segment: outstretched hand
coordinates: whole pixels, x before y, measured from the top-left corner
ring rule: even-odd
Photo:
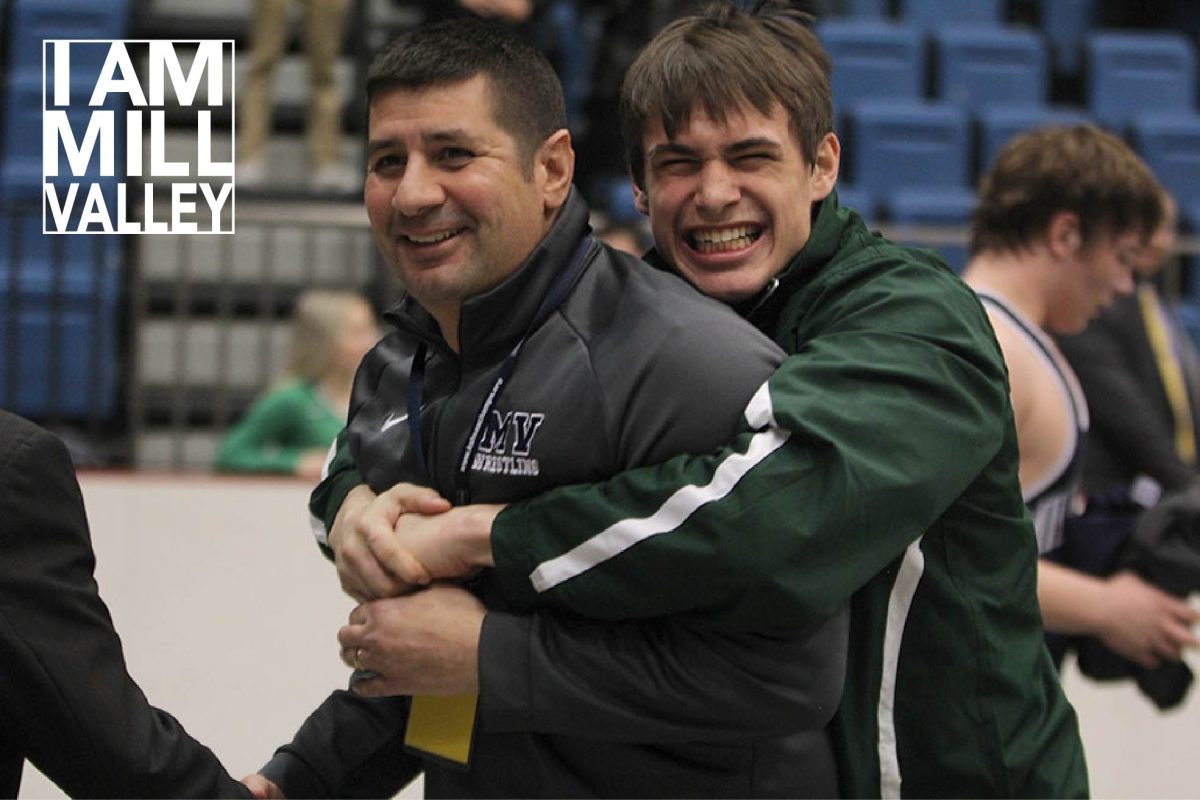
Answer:
[[[277,785],[259,773],[253,773],[243,778],[242,783],[247,786],[256,800],[285,800],[285,796]]]

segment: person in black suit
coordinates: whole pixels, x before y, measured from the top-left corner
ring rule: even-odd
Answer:
[[[26,758],[70,795],[93,797],[250,797],[249,790],[230,776],[211,751],[190,737],[175,718],[151,705],[127,671],[120,641],[93,576],[95,560],[82,497],[66,447],[54,435],[15,415],[0,410],[0,797],[16,797]]]
[[[1174,250],[1177,214],[1172,198],[1164,196],[1164,221],[1155,233],[1138,264],[1137,289],[1133,295],[1120,297],[1079,335],[1059,337],[1057,342],[1077,375],[1088,402],[1091,418],[1084,472],[1084,489],[1094,502],[1103,503],[1108,499],[1130,497],[1136,505],[1153,506],[1161,493],[1177,492],[1197,482],[1197,425],[1200,421],[1200,378],[1195,347],[1172,307],[1159,297],[1161,275]],[[1156,343],[1158,322],[1165,336]]]
[[[1056,337],[1056,343],[1072,367],[1087,400],[1091,422],[1086,441],[1082,486],[1086,501],[1085,513],[1071,521],[1063,559],[1077,569],[1100,578],[1128,568],[1131,538],[1146,509],[1154,507],[1161,498],[1198,485],[1196,424],[1200,419],[1200,377],[1196,349],[1172,306],[1159,295],[1162,274],[1175,248],[1177,210],[1172,197],[1162,193],[1163,218],[1134,263],[1135,291],[1119,297],[1079,334]],[[1140,688],[1163,709],[1180,700],[1191,678],[1169,678],[1170,691],[1163,694],[1164,681],[1153,676],[1187,671],[1178,663],[1184,648],[1196,646],[1196,637],[1185,629],[1174,634],[1174,645],[1162,653],[1162,663],[1130,662],[1089,637],[1058,637],[1051,640],[1051,651],[1058,658],[1073,648],[1082,673],[1103,681],[1136,676]],[[1176,614],[1176,621],[1191,628],[1199,617],[1190,608],[1188,614]]]

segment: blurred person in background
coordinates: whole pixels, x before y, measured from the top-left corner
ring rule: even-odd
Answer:
[[[329,447],[345,424],[354,374],[365,353],[380,339],[374,313],[367,301],[355,293],[311,289],[300,296],[296,308],[286,370],[278,384],[255,402],[242,420],[228,433],[221,446],[215,465],[218,471],[229,472],[290,474],[310,480],[318,479]]]
[[[305,0],[303,7],[305,22],[305,42],[310,88],[309,106],[306,130],[310,163],[310,186],[317,191],[349,192],[361,188],[355,170],[341,159],[341,129],[342,97],[336,82],[335,67],[342,49],[343,37],[350,0]],[[238,153],[237,179],[242,188],[255,189],[267,184],[270,173],[267,161],[267,141],[270,130],[273,80],[288,39],[288,8],[291,0],[254,0],[250,35],[250,65],[239,108]]]
[[[1048,334],[1078,333],[1117,295],[1133,292],[1133,273],[1163,215],[1160,185],[1140,158],[1123,141],[1093,126],[1041,129],[1015,138],[1001,151],[991,172],[983,178],[972,223],[971,256],[963,276],[984,302],[1007,362],[1020,452],[1019,480],[1035,526],[1039,546],[1038,595],[1052,653],[1060,663],[1063,653],[1061,634],[1095,635],[1113,650],[1143,666],[1155,667],[1161,659],[1179,660],[1183,648],[1197,643],[1189,628],[1198,618],[1188,605],[1125,570],[1103,579],[1084,573],[1069,556],[1073,523],[1082,510],[1083,453],[1089,422],[1088,406],[1074,373]],[[1140,416],[1134,407],[1124,407],[1125,415]]]
[[[1112,499],[1119,503],[1127,498],[1142,506],[1153,505],[1162,493],[1182,490],[1195,483],[1197,475],[1197,449],[1196,420],[1200,420],[1200,368],[1195,347],[1174,308],[1163,299],[1163,279],[1176,244],[1177,208],[1171,195],[1163,193],[1164,216],[1135,268],[1136,292],[1119,298],[1081,333],[1058,337],[1057,342],[1077,375],[1089,405],[1091,420],[1083,478],[1090,505]]]
[[[1187,535],[1199,513],[1196,420],[1200,419],[1200,368],[1195,345],[1163,287],[1177,272],[1169,267],[1175,250],[1178,215],[1175,200],[1164,190],[1162,219],[1135,265],[1135,292],[1118,298],[1080,334],[1057,336],[1057,343],[1077,375],[1089,407],[1091,422],[1082,474],[1087,508],[1071,525],[1069,562],[1092,575],[1105,576],[1131,569],[1156,586],[1180,597],[1196,590],[1197,541]],[[1092,637],[1061,637],[1052,642],[1056,652],[1074,651],[1080,672],[1099,681],[1133,678],[1142,692],[1161,709],[1174,707],[1184,698],[1193,679],[1187,665],[1171,658],[1156,667],[1134,662]]]

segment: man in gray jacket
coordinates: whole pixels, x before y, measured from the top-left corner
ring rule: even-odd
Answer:
[[[747,405],[781,359],[780,351],[724,307],[695,293],[684,282],[595,242],[588,232],[588,209],[571,188],[574,159],[557,80],[545,59],[508,33],[480,21],[462,20],[420,29],[384,49],[368,74],[369,132],[365,200],[377,244],[409,292],[386,318],[395,328],[364,360],[356,380],[343,453],[376,493],[402,481],[426,485],[459,504],[512,502],[560,485],[590,481],[685,452],[706,452],[733,434]],[[317,710],[253,783],[260,795],[280,791],[289,796],[392,792],[423,769],[428,796],[830,796],[838,790],[826,731],[841,689],[846,643],[845,613],[803,631],[723,631],[701,615],[640,621],[588,620],[556,612],[510,613],[490,572],[461,585],[439,583],[383,605],[369,602],[354,611],[351,628],[366,637],[343,657],[359,670],[354,687],[360,695],[400,694],[374,703],[339,692]],[[400,621],[426,643],[401,666],[370,646],[372,625]],[[428,712],[439,723],[461,712],[462,725],[448,736],[461,747],[432,745],[420,719]],[[445,639],[467,644],[472,656],[449,662],[437,658]],[[321,492],[343,490],[328,480]]]

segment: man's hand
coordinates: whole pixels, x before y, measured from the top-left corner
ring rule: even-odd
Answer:
[[[242,779],[242,783],[248,787],[253,795],[258,800],[284,800],[285,796],[276,784],[257,772],[246,776]]]
[[[491,525],[504,506],[479,504],[452,508],[444,513],[433,515],[417,513],[404,513],[394,527],[397,542],[400,548],[412,556],[431,579],[455,579],[467,577],[480,568],[494,566],[491,548]]]
[[[1198,641],[1189,628],[1200,619],[1200,615],[1184,601],[1158,589],[1130,572],[1120,572],[1105,581],[1104,623],[1099,636],[1112,650],[1147,668],[1157,667],[1161,659],[1179,660],[1185,647],[1197,647]]]
[[[478,691],[478,648],[485,608],[472,594],[453,584],[435,583],[426,588],[401,597],[381,599],[360,605],[350,614],[350,623],[338,632],[343,661],[349,666],[373,672],[375,676],[355,681],[353,688],[356,693],[369,697],[393,695],[456,695]]]
[[[360,602],[377,598],[397,596],[429,582],[431,577],[418,560],[398,543],[394,529],[402,514],[409,512],[436,514],[449,510],[450,504],[431,489],[410,484],[399,484],[377,496],[366,485],[360,485],[349,492],[339,510],[329,534],[329,543],[335,554],[335,562],[342,587],[348,594]]]

